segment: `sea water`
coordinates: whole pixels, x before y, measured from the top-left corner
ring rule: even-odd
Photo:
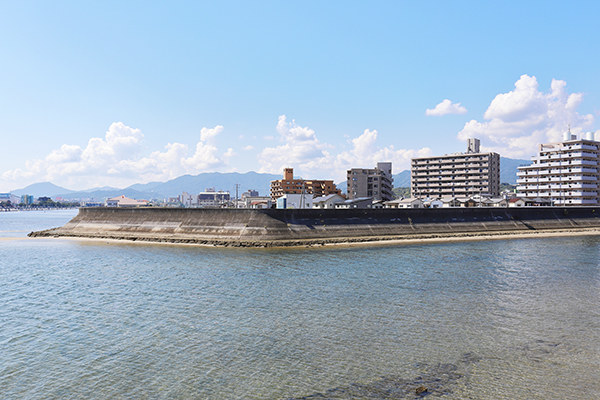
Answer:
[[[600,398],[600,236],[586,236],[353,247],[274,249],[238,249],[78,240],[26,238],[27,232],[64,225],[77,211],[0,213],[0,399],[97,399],[118,398],[163,399],[338,399],[417,398],[416,389],[422,387],[427,398],[470,399],[539,399]]]

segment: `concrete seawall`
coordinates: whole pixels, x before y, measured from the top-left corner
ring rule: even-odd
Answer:
[[[34,237],[76,237],[135,240],[158,242],[207,244],[227,246],[246,246],[263,247],[335,243],[413,238],[445,237],[552,230],[577,230],[600,227],[600,209],[590,208],[535,207],[531,208],[448,208],[434,209],[316,210],[273,209],[263,210],[230,209],[116,208],[82,208],[76,217],[62,227],[29,234]]]

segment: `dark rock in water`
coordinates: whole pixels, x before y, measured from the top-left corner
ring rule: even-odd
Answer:
[[[412,379],[407,379],[397,376],[389,376],[374,380],[368,383],[355,383],[347,386],[330,389],[324,392],[296,398],[289,400],[308,399],[324,399],[339,400],[362,399],[412,399],[424,397],[442,397],[453,393],[453,387],[458,384],[460,380],[466,376],[467,370],[460,371],[459,366],[468,368],[472,364],[481,359],[472,353],[466,353],[461,359],[459,365],[453,364],[437,364],[424,369],[422,374]]]

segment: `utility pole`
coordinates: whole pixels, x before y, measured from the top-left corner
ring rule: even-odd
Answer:
[[[238,208],[238,195],[239,189],[241,185],[240,184],[236,182],[235,187],[236,192],[235,199],[235,208]]]

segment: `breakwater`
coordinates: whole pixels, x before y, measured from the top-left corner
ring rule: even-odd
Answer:
[[[318,210],[278,209],[257,210],[237,209],[109,208],[81,208],[77,216],[62,227],[30,233],[31,237],[77,237],[149,241],[154,242],[206,244],[210,245],[263,247],[303,245],[416,238],[429,238],[557,230],[578,230],[600,227],[600,209],[588,207],[478,208]]]

